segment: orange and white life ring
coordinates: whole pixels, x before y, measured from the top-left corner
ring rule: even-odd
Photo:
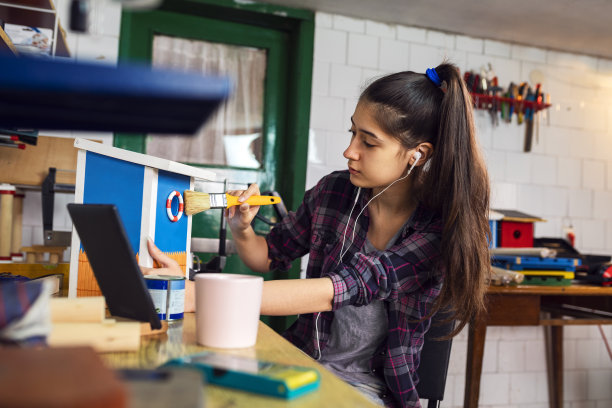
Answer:
[[[166,204],[167,215],[171,222],[177,222],[182,217],[184,208],[184,204],[182,195],[176,190],[170,193],[167,199]],[[179,202],[178,212],[175,216],[172,212],[172,202],[175,196],[177,197]]]

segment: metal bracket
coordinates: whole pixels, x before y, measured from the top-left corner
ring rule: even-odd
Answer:
[[[49,173],[45,178],[41,186],[42,192],[42,213],[44,237],[43,243],[47,246],[70,246],[71,242],[71,231],[53,231],[54,196],[55,192],[74,193],[75,189],[75,185],[65,184],[56,184],[56,168],[49,168]]]

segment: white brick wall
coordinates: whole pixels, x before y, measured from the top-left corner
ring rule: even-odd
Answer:
[[[576,231],[578,249],[584,252],[612,254],[612,158],[612,96],[608,93],[612,79],[612,61],[545,50],[539,48],[444,33],[419,28],[389,25],[324,13],[317,13],[316,34],[348,39],[344,50],[336,49],[334,54],[347,56],[347,61],[335,61],[331,68],[321,65],[330,61],[328,45],[315,43],[315,63],[312,122],[313,138],[326,152],[325,164],[309,162],[307,188],[311,187],[326,173],[347,166],[341,155],[348,143],[337,123],[347,126],[354,109],[356,94],[350,87],[362,88],[368,77],[406,69],[424,73],[426,68],[438,65],[447,56],[463,70],[477,70],[491,62],[502,86],[510,82],[533,81],[530,77],[536,69],[544,76],[543,90],[551,95],[554,106],[540,116],[540,128],[531,153],[523,153],[524,127],[514,122],[493,127],[486,112],[476,112],[476,126],[492,179],[492,207],[522,210],[549,220],[535,225],[535,236],[562,236],[563,227],[572,223]],[[546,371],[542,327],[489,327],[484,354],[480,407],[518,407],[543,408],[548,406]],[[565,329],[564,355],[565,363],[565,406],[572,408],[599,408],[612,406],[612,364],[598,331],[590,326],[570,326]],[[463,406],[467,337],[464,330],[454,341],[445,398],[441,406]],[[342,98],[344,117],[329,119],[330,109],[317,107],[320,101],[314,97]],[[333,71],[346,74],[335,85]],[[361,84],[355,84],[356,71],[361,69]],[[606,327],[608,339],[612,340],[612,327]],[[331,82],[326,94],[321,84]],[[333,122],[333,127],[320,126],[329,121]]]

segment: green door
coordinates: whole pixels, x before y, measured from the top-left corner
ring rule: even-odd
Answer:
[[[307,12],[290,10],[297,18],[279,17],[277,7],[261,6],[220,6],[218,1],[167,1],[161,9],[149,12],[123,12],[120,47],[120,59],[140,60],[155,64],[161,52],[159,44],[166,42],[168,48],[180,46],[189,50],[213,47],[214,54],[219,47],[232,51],[253,53],[264,62],[261,81],[261,117],[254,120],[256,131],[255,140],[224,135],[221,142],[225,147],[225,155],[193,161],[169,157],[192,165],[205,167],[216,173],[219,179],[226,180],[228,189],[241,189],[252,183],[257,183],[263,191],[278,191],[289,210],[295,209],[303,197],[305,180],[312,55],[313,15]],[[114,146],[163,157],[163,146],[181,142],[176,137],[165,136],[115,134]],[[209,210],[193,216],[192,236],[200,238],[219,238],[221,210]],[[227,257],[224,273],[253,273],[244,266],[236,254]],[[290,273],[270,272],[264,279],[299,278],[299,261],[296,261]],[[199,190],[212,193],[223,192],[225,187],[220,183],[196,183]],[[278,331],[283,329],[293,320],[284,318],[263,318]],[[250,141],[250,150],[255,150],[248,160],[240,159],[245,147],[239,140]],[[275,211],[270,206],[261,208],[260,214],[275,222]],[[269,231],[269,225],[257,220],[254,225],[256,231],[263,234]],[[210,260],[216,253],[197,253],[203,262]],[[162,154],[154,150],[154,143],[162,147]],[[202,135],[205,140],[213,132]]]

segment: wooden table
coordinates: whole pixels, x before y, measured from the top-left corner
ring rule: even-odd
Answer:
[[[612,287],[602,287],[582,285],[562,286],[520,286],[490,287],[486,298],[487,312],[483,319],[471,323],[469,327],[464,407],[476,408],[478,404],[481,372],[487,326],[546,326],[545,336],[549,397],[550,408],[559,408],[563,406],[563,325],[573,325],[612,324]]]
[[[170,322],[167,333],[142,337],[140,350],[136,352],[107,353],[101,355],[108,365],[114,368],[154,368],[175,357],[207,350],[234,355],[296,365],[315,367],[322,376],[319,390],[290,401],[240,391],[212,385],[205,385],[205,408],[226,407],[243,407],[264,408],[287,407],[296,408],[309,407],[316,408],[324,406],[343,407],[375,407],[376,405],[351,386],[347,384],[260,321],[257,342],[254,347],[242,349],[212,349],[198,346],[196,342],[195,325],[195,314],[187,313],[182,321]]]

